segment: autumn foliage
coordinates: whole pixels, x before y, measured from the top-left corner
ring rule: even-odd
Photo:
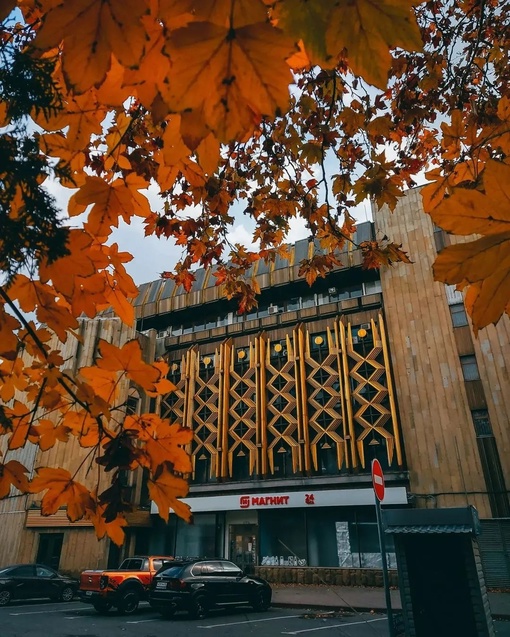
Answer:
[[[99,534],[121,543],[129,507],[119,495],[119,472],[145,468],[149,473],[149,493],[166,519],[170,507],[187,520],[191,512],[179,499],[186,494],[190,461],[184,450],[192,433],[153,414],[127,415],[120,388],[126,382],[153,396],[171,391],[166,363],[146,363],[136,339],[117,347],[102,340],[94,364],[70,374],[51,338],[77,338],[78,317],[94,317],[110,307],[128,325],[135,320],[131,302],[138,292],[124,265],[133,257],[109,239],[113,228],[137,216],[145,220],[145,233],[173,239],[184,251],[175,271],[163,273],[190,291],[194,266],[210,267],[228,298],[237,297],[242,311],[256,303],[257,285],[245,276],[255,260],[285,257],[290,220],[302,217],[320,249],[299,268],[310,285],[338,264],[338,250],[354,239],[353,207],[366,199],[394,209],[404,190],[425,180],[422,204],[434,223],[451,234],[471,237],[442,250],[433,267],[436,279],[466,290],[466,302],[475,331],[498,321],[510,305],[510,131],[509,14],[497,0],[437,0],[418,4],[405,0],[74,0],[5,0],[0,3],[1,36],[0,103],[0,266],[5,273],[0,293],[0,430],[4,443],[0,464],[0,498],[8,495],[12,486],[23,492],[42,493],[42,514],[48,515],[65,505],[70,521],[88,517]],[[84,449],[84,459],[113,477],[101,493],[76,481],[76,474],[60,468],[41,467],[30,481],[27,468],[8,455],[30,442],[45,450],[74,437]],[[367,269],[411,261],[399,242],[381,238],[359,245]],[[229,243],[233,206],[240,203],[255,222],[254,249]],[[73,192],[64,218],[42,185],[50,177]],[[149,185],[158,190],[162,204],[155,211],[146,196]]]

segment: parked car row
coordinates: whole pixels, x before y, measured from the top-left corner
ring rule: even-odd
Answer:
[[[234,563],[224,559],[191,559],[177,560],[167,556],[137,556],[125,559],[117,570],[86,570],[81,574],[79,582],[63,575],[46,566],[38,564],[20,564],[0,569],[0,607],[13,600],[39,598],[49,598],[56,601],[71,601],[77,593],[82,601],[91,605],[100,613],[106,613],[113,607],[123,614],[135,613],[141,600],[145,600],[165,617],[169,618],[179,611],[185,611],[193,618],[202,619],[214,608],[230,606],[248,605],[257,611],[266,611],[271,605],[272,591],[268,582],[256,576],[247,574]]]

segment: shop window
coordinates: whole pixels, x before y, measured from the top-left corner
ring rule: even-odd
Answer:
[[[460,327],[468,325],[468,321],[466,312],[463,303],[457,303],[449,306],[450,311],[453,325],[455,327]]]
[[[461,356],[460,359],[464,380],[467,381],[479,380],[480,377],[475,355],[467,355],[465,356]]]
[[[218,554],[216,543],[216,513],[195,513],[192,526],[178,518],[177,525],[175,555],[182,558],[187,557],[213,557]]]
[[[270,511],[259,511],[260,555],[261,566],[270,565],[307,566],[308,562],[306,535],[305,512],[299,509],[281,509]]]

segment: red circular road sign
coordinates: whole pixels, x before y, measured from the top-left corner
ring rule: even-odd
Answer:
[[[378,500],[382,502],[384,498],[385,494],[385,486],[384,477],[382,469],[380,462],[375,458],[372,462],[371,470],[372,476],[372,482],[374,491]]]

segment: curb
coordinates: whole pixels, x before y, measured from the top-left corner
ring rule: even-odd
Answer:
[[[294,602],[271,602],[272,607],[304,609],[312,609],[336,611],[344,610],[348,611],[368,613],[386,613],[386,608],[379,608],[360,606],[359,605],[353,606],[348,606],[342,605],[332,606],[331,604],[327,604]],[[399,612],[400,612],[400,609],[392,609]]]
[[[311,609],[337,611],[342,610],[363,613],[369,613],[386,614],[386,608],[379,608],[359,606],[360,605],[350,606],[341,605],[335,606],[324,604],[314,604],[298,602],[272,602],[271,606],[277,608],[293,608],[307,610],[313,610]],[[492,613],[492,619],[496,621],[510,621],[510,614],[500,613]],[[401,608],[393,608],[393,611],[401,612]]]

